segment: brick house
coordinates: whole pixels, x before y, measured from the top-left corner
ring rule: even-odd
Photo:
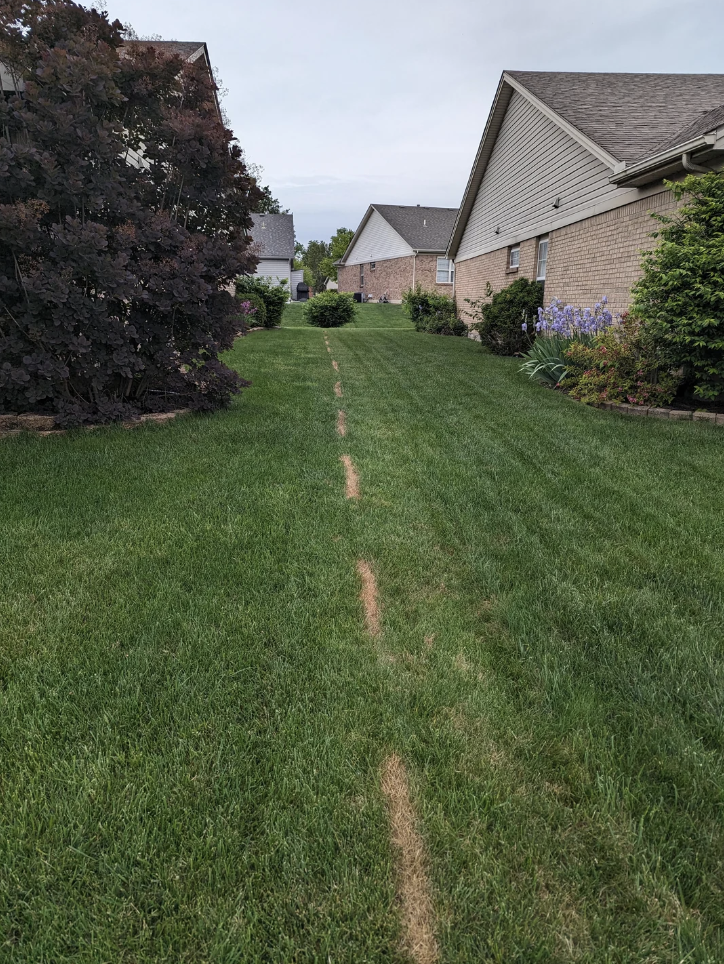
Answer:
[[[555,297],[576,305],[591,305],[606,294],[616,312],[628,307],[631,287],[640,275],[641,252],[655,243],[650,236],[656,226],[649,214],[671,212],[676,205],[663,180],[722,167],[724,157],[724,75],[608,74],[510,71],[503,73],[448,246],[447,257],[455,262],[455,294],[461,307],[467,298],[483,298],[487,281],[497,291],[520,276],[544,281],[546,302]]]
[[[423,289],[452,296],[454,283],[454,265],[445,254],[458,209],[414,206],[384,205],[373,204],[368,209],[338,267],[339,292],[361,292],[367,300],[376,300],[385,295],[393,302],[401,302],[404,291],[419,284]]]

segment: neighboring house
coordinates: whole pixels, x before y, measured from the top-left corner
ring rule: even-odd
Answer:
[[[384,294],[393,302],[399,302],[406,290],[419,284],[423,289],[449,295],[453,294],[454,266],[445,253],[458,209],[429,207],[372,204],[368,209],[338,267],[338,285],[341,292],[361,292],[365,299],[376,300]]]
[[[608,74],[510,71],[503,73],[446,253],[456,264],[456,300],[484,297],[487,282],[497,291],[519,276],[545,281],[545,301],[555,297],[576,305],[590,305],[607,295],[615,311],[627,308],[631,288],[640,275],[641,250],[654,245],[650,235],[657,228],[649,212],[668,213],[675,209],[675,201],[662,180],[721,167],[724,160],[724,75]]]
[[[279,284],[286,284],[292,300],[297,300],[297,285],[303,282],[304,272],[294,270],[295,238],[293,215],[289,214],[252,214],[253,226],[250,233],[259,262],[254,277],[262,277]]]

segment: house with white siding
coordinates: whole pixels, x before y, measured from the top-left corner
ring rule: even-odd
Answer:
[[[453,292],[454,265],[445,253],[457,213],[457,208],[448,208],[371,204],[365,214],[347,250],[338,263],[338,285],[341,292],[361,293],[364,300],[376,300],[383,296],[394,302],[400,302],[404,292],[419,285],[424,289],[451,296]]]
[[[273,283],[286,285],[292,300],[297,300],[297,284],[303,283],[304,271],[294,271],[295,243],[295,235],[293,215],[289,214],[252,214],[253,225],[250,234],[259,261],[254,277],[266,278]]]
[[[544,281],[546,301],[554,297],[577,305],[591,305],[606,295],[616,311],[629,305],[631,288],[640,275],[641,251],[654,245],[652,212],[666,213],[675,209],[675,202],[663,179],[720,168],[724,163],[724,75],[690,75],[506,71],[502,75],[447,248],[447,257],[455,262],[455,291],[459,306],[484,296],[488,282],[497,291],[520,276]]]

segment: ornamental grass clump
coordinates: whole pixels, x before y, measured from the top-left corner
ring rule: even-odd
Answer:
[[[350,322],[354,321],[356,313],[355,303],[352,295],[335,291],[328,291],[317,295],[306,303],[304,307],[304,318],[307,324],[317,327],[323,328],[340,327]]]

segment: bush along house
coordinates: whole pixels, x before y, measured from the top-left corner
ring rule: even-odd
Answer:
[[[558,298],[575,305],[591,305],[606,295],[615,313],[629,306],[631,288],[641,275],[641,252],[656,244],[651,235],[657,226],[650,213],[671,213],[677,205],[663,180],[683,177],[686,173],[719,170],[724,163],[724,75],[527,72],[511,71],[502,75],[446,253],[455,264],[455,295],[463,312],[466,299],[484,298],[488,282],[496,292],[520,276],[545,282],[545,302]]]
[[[421,289],[452,296],[454,281],[454,266],[446,252],[458,209],[448,208],[373,204],[369,207],[344,255],[337,264],[339,292],[361,293],[364,300],[377,300],[385,295],[391,302],[400,302],[405,291],[420,285]]]

